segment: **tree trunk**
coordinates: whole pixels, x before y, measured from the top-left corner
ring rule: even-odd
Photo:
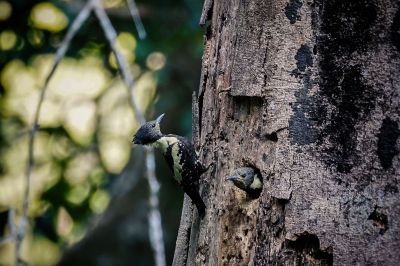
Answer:
[[[205,0],[201,24],[208,24],[205,35],[202,74],[198,98],[194,100],[194,138],[205,164],[215,162],[214,168],[201,177],[202,195],[207,206],[206,217],[201,221],[186,199],[175,254],[174,265],[377,265],[397,265],[400,260],[400,197],[399,190],[400,168],[399,152],[400,92],[400,10],[398,0],[324,0],[309,1],[295,0],[264,0],[218,1]],[[225,179],[231,171],[242,166],[251,166],[260,170],[263,178],[263,191],[258,199],[251,199],[241,190]],[[187,219],[189,213],[194,213],[193,219]]]

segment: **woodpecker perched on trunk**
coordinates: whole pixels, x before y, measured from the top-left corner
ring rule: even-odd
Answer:
[[[156,120],[148,122],[141,126],[134,136],[132,142],[136,144],[145,145],[150,145],[161,151],[169,167],[172,171],[175,179],[191,199],[196,206],[200,216],[202,219],[204,216],[206,207],[199,193],[198,185],[200,176],[207,170],[200,162],[192,144],[186,138],[171,134],[165,135],[160,132],[160,123],[165,114],[161,114]]]
[[[236,169],[231,173],[231,175],[227,177],[227,180],[231,180],[234,184],[234,185],[243,190],[250,196],[253,198],[258,198],[262,190],[263,185],[262,180],[260,174],[256,172],[254,168],[250,167],[244,167]]]

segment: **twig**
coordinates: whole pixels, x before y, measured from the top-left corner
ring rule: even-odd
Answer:
[[[83,24],[88,18],[93,7],[92,1],[88,1],[87,3],[72,23],[65,37],[57,51],[52,65],[43,85],[35,114],[32,128],[31,128],[28,146],[28,163],[26,175],[26,184],[24,194],[22,216],[13,236],[16,242],[15,249],[16,258],[15,263],[16,266],[20,260],[21,262],[21,244],[26,232],[26,226],[28,222],[28,214],[31,180],[34,163],[33,151],[34,149],[34,137],[39,126],[38,122],[41,108],[45,97],[49,82],[62,58],[65,56],[66,52],[70,45],[71,41]]]
[[[142,40],[146,38],[147,34],[145,30],[140,16],[135,2],[134,0],[127,0],[128,7],[131,15],[134,21],[139,37]]]
[[[122,54],[117,47],[116,43],[117,33],[112,25],[110,20],[101,4],[99,0],[92,0],[95,2],[94,11],[99,21],[105,35],[113,52],[120,69],[123,79],[127,86],[126,86],[130,101],[129,101],[132,108],[138,121],[142,124],[146,121],[136,102],[136,99],[132,96],[132,91],[134,84],[134,80],[132,75],[129,69],[129,67],[125,59]]]
[[[154,152],[152,148],[148,148],[145,153],[146,159],[146,175],[148,180],[150,191],[150,211],[148,216],[149,224],[149,231],[151,243],[154,253],[155,262],[157,266],[162,266],[166,265],[165,260],[164,243],[161,222],[161,216],[159,210],[158,192],[160,186],[155,175],[155,163]],[[132,92],[134,84],[134,80],[127,63],[117,47],[115,42],[117,34],[99,0],[94,0],[96,4],[94,8],[94,11],[98,19],[106,37],[115,56],[120,70],[122,74],[122,77],[125,82],[130,101],[130,104],[134,112],[137,119],[141,124],[145,123],[145,119],[134,98]]]

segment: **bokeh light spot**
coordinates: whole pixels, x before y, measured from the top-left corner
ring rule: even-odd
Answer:
[[[153,72],[149,71],[140,76],[140,77],[137,81],[135,88],[133,92],[133,97],[137,100],[139,107],[142,111],[143,112],[145,112],[150,105],[154,104],[156,96],[157,82],[157,81]]]
[[[123,32],[119,34],[116,41],[117,41],[117,44],[118,48],[123,49],[129,50],[132,52],[134,51],[137,45],[137,42],[134,36],[130,33],[126,32]]]
[[[84,145],[89,143],[94,133],[95,129],[95,120],[96,106],[94,102],[90,101],[86,101],[82,102],[67,104],[66,111],[64,126],[67,131],[70,135],[73,140],[80,144]]]
[[[51,138],[51,153],[53,157],[59,160],[63,160],[67,158],[72,153],[73,149],[73,147],[71,141],[65,136],[60,136],[52,135]]]
[[[50,100],[47,100],[43,102],[41,113],[46,115],[41,115],[40,120],[40,125],[43,127],[57,127],[60,125],[61,121],[61,114],[62,110],[61,110],[59,102],[54,101]]]
[[[101,126],[104,128],[104,132],[110,133],[115,136],[119,136],[124,137],[133,134],[133,128],[134,124],[131,122],[135,120],[135,118],[133,113],[126,104],[121,106],[114,107],[109,113],[105,113],[102,118],[101,122]]]
[[[89,176],[92,170],[98,163],[98,159],[95,153],[88,152],[86,153],[80,154],[74,158],[68,163],[67,168],[65,173],[65,177],[68,183],[73,186],[76,186],[84,182]]]
[[[67,201],[71,203],[76,205],[80,205],[88,196],[90,191],[90,186],[88,182],[86,182],[77,186],[72,187],[72,189],[68,192],[66,197]]]
[[[4,21],[8,19],[11,16],[12,12],[12,8],[11,4],[6,1],[0,1],[0,21]]]
[[[95,57],[85,57],[85,58],[78,60],[70,58],[64,58],[61,62],[58,68],[49,84],[50,90],[55,96],[63,98],[63,99],[75,97],[84,98],[90,98],[92,99],[98,96],[106,87],[107,81],[109,77],[109,73],[104,69],[101,60]],[[35,59],[33,64],[40,72],[40,76],[44,78],[47,74],[53,60],[53,56],[40,56]]]
[[[110,196],[109,195],[106,191],[100,189],[93,193],[93,194],[90,199],[89,205],[93,212],[97,213],[101,213],[102,212],[106,209],[108,205],[110,200]]]
[[[149,55],[146,60],[146,64],[148,68],[155,71],[155,70],[159,70],[163,68],[164,67],[166,62],[166,58],[164,54],[160,52],[154,52],[150,54]]]
[[[134,50],[136,49],[137,43],[135,37],[131,34],[127,32],[123,32],[118,35],[118,36],[116,40],[116,45],[119,51],[123,56],[125,59],[129,64],[133,63],[135,59],[135,55]],[[112,67],[117,68],[118,68],[117,62],[115,57],[113,53],[109,53],[109,62]]]
[[[3,50],[8,50],[13,49],[17,42],[17,37],[15,33],[12,31],[7,30],[0,33],[0,49]]]
[[[38,47],[42,45],[44,41],[43,37],[45,36],[41,30],[32,29],[28,31],[27,36],[29,43],[34,46]]]
[[[123,6],[125,2],[124,0],[103,0],[103,3],[104,7],[109,8]]]
[[[29,93],[33,91],[37,82],[35,78],[35,74],[30,68],[25,66],[23,62],[15,59],[7,63],[4,67],[1,73],[1,82],[3,86],[7,92],[10,96],[14,96],[16,98],[25,97],[29,95]]]
[[[114,137],[104,136],[106,137],[102,137],[100,145],[100,152],[102,161],[107,170],[112,173],[117,173],[121,172],[123,168],[129,160],[129,154],[131,147],[130,143],[128,138],[122,139]]]
[[[22,244],[26,246],[22,248],[23,252],[23,257],[29,261],[29,265],[56,265],[59,259],[60,255],[60,251],[56,244],[48,239],[43,237],[30,236],[30,237],[26,239],[27,241]]]
[[[54,5],[50,3],[39,3],[32,8],[30,16],[30,19],[34,27],[54,32],[59,32],[66,28],[68,24],[68,19],[64,13]]]
[[[93,169],[89,178],[92,184],[92,185],[96,186],[100,186],[104,184],[106,181],[106,180],[103,168],[98,167],[94,169]]]
[[[59,208],[57,220],[57,233],[61,236],[66,236],[71,233],[74,223],[72,218],[65,208],[61,207],[62,208]]]

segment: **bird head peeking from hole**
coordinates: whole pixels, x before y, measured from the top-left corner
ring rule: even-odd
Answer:
[[[242,167],[236,169],[232,171],[231,175],[227,177],[227,181],[228,180],[232,181],[235,186],[245,191],[250,197],[254,198],[258,198],[262,190],[263,184],[260,174],[253,168],[251,167]]]

